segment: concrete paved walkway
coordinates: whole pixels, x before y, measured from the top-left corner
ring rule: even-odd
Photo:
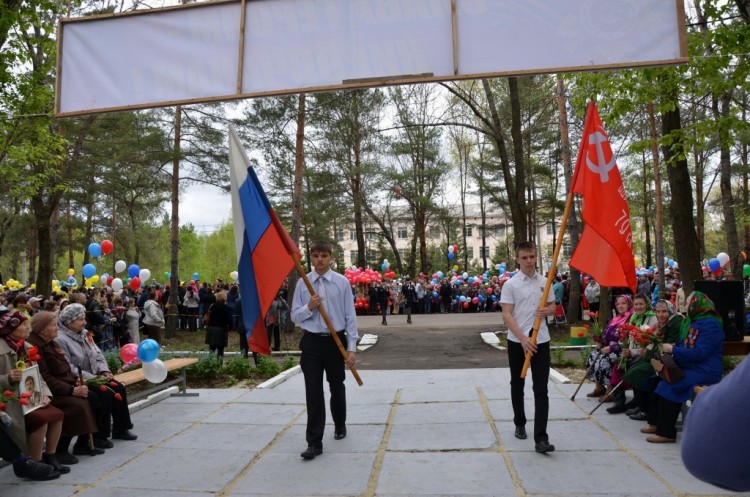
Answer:
[[[575,403],[568,400],[576,386],[550,383],[551,400],[549,434],[558,451],[547,455],[535,454],[532,441],[514,439],[507,369],[474,369],[466,370],[390,371],[362,371],[363,388],[348,378],[348,438],[334,442],[332,426],[325,433],[323,455],[312,461],[303,461],[298,454],[305,448],[305,415],[303,375],[294,375],[271,389],[229,389],[201,390],[199,397],[169,398],[132,414],[139,440],[132,442],[115,441],[115,447],[102,456],[82,458],[69,474],[49,483],[20,482],[9,467],[0,470],[0,496],[163,497],[242,496],[607,496],[682,496],[735,495],[696,480],[685,471],[679,455],[679,445],[654,445],[646,442],[639,423],[600,409],[591,418],[586,414],[595,404],[582,389]],[[529,399],[527,416],[534,412]]]

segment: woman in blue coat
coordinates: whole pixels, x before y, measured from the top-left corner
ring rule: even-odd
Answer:
[[[663,345],[664,353],[672,353],[675,361],[685,374],[683,378],[671,384],[665,381],[660,381],[651,397],[648,413],[648,426],[640,430],[651,435],[646,440],[652,443],[674,443],[676,439],[676,423],[683,403],[691,398],[694,386],[715,384],[721,380],[723,371],[722,360],[723,343],[725,336],[721,319],[712,302],[703,292],[694,291],[687,299],[687,316],[681,325],[679,341],[675,346],[667,343]]]

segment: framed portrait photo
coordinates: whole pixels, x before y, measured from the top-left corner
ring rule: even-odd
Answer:
[[[27,395],[28,405],[22,405],[23,414],[25,415],[42,406],[41,377],[38,366],[34,365],[23,370],[19,394],[21,396]]]

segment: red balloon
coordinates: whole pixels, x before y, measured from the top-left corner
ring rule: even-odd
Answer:
[[[469,302],[464,302],[463,304],[463,308],[466,309],[470,308],[469,307]]]
[[[487,289],[487,294],[490,295],[493,293],[493,289],[490,287],[488,288]]]
[[[113,248],[113,243],[109,240],[103,240],[100,245],[103,253],[107,255],[112,252]]]
[[[106,283],[109,285],[111,285],[114,279],[114,277],[113,276],[109,276]]]
[[[137,290],[140,286],[141,285],[141,281],[139,277],[135,277],[131,279],[129,283],[129,287],[133,290]]]
[[[472,303],[477,304],[479,301],[478,297],[474,297],[472,300]]]

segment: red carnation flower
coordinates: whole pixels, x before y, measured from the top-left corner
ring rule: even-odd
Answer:
[[[113,387],[117,387],[118,386],[117,382],[113,381],[112,381],[108,384]]]
[[[7,390],[3,392],[3,396],[11,398],[15,396],[15,392],[11,390]]]
[[[101,392],[106,392],[107,390],[107,389],[106,385],[100,385],[100,387],[99,388]]]
[[[37,346],[33,346],[27,350],[27,353],[29,356],[38,354],[39,350]]]
[[[114,396],[114,397],[116,400],[121,401],[122,399],[122,397],[120,393],[116,393]]]
[[[21,393],[21,399],[27,399],[31,397],[32,395],[32,393],[30,392],[25,392]]]
[[[29,405],[30,403],[28,399],[27,398],[23,398],[19,400],[19,404],[22,405]]]

